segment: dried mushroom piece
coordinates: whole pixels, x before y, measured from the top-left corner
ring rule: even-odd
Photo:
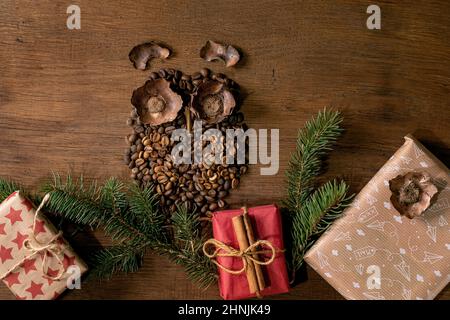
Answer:
[[[152,125],[159,125],[167,122],[172,121],[176,118],[178,111],[182,108],[183,102],[181,97],[171,90],[169,82],[163,79],[158,79],[156,80],[149,80],[141,87],[135,90],[134,90],[131,102],[136,109],[138,115],[142,123]]]
[[[223,44],[208,40],[206,44],[202,47],[200,53],[200,57],[207,61],[220,60],[225,63],[226,67],[230,67],[235,65],[240,59],[240,55],[238,51],[232,46]]]
[[[130,51],[129,56],[130,61],[133,62],[135,68],[141,70],[147,70],[150,66],[150,60],[156,58],[162,59],[166,59],[170,54],[170,50],[159,45],[153,42],[141,44],[136,46]]]
[[[191,110],[194,115],[209,124],[212,124],[220,122],[231,113],[236,105],[236,102],[233,95],[225,85],[225,84],[215,80],[211,80],[204,83],[199,86],[196,93],[191,100]]]
[[[422,172],[409,172],[404,175],[400,175],[389,181],[389,186],[392,193],[390,200],[394,207],[398,210],[401,215],[404,215],[411,219],[422,214],[430,205],[432,198],[438,191],[438,190],[431,180],[430,176],[426,173]]]

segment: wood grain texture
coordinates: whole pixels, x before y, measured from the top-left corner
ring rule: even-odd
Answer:
[[[370,31],[365,27],[369,2],[360,0],[330,1],[262,0],[202,1],[137,0],[129,1],[76,1],[81,8],[81,30],[66,29],[66,9],[70,1],[1,0],[0,7],[0,176],[9,176],[34,188],[52,171],[83,173],[88,177],[102,179],[114,175],[126,178],[129,170],[121,162],[125,136],[129,131],[125,124],[129,112],[131,91],[143,83],[147,73],[133,69],[126,56],[133,46],[147,40],[160,40],[170,45],[175,54],[168,61],[153,63],[154,68],[173,67],[191,73],[207,66],[234,79],[245,89],[247,96],[243,109],[250,128],[280,128],[280,170],[277,176],[260,176],[258,164],[252,168],[230,200],[232,206],[265,204],[280,201],[284,194],[284,174],[297,131],[308,119],[325,106],[331,106],[344,112],[346,132],[331,155],[324,179],[336,176],[346,178],[354,192],[358,192],[402,143],[403,136],[412,132],[446,164],[450,166],[450,111],[449,96],[450,74],[450,8],[447,1],[377,1],[382,11],[382,30]],[[146,299],[219,298],[216,286],[202,292],[189,282],[181,269],[162,258],[149,254],[141,271],[135,274],[118,276],[105,283],[88,282],[83,284],[83,290],[66,294],[66,299]],[[208,38],[233,44],[244,50],[244,60],[235,68],[226,69],[219,63],[206,63],[199,58],[199,50]],[[313,271],[307,269],[307,280],[299,284],[290,294],[274,297],[278,299],[339,299],[340,295]],[[81,253],[92,250],[91,239],[107,245],[100,232],[94,237],[77,239],[75,243]],[[13,299],[12,295],[6,287],[0,286],[0,299]],[[447,287],[439,297],[450,300],[450,291]]]

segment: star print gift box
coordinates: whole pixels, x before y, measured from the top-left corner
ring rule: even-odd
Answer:
[[[413,136],[407,136],[403,145],[386,163],[362,190],[343,214],[306,254],[305,261],[347,299],[366,299],[389,300],[433,299],[449,283],[450,271],[450,181],[449,170],[421,144]],[[390,180],[411,172],[422,172],[431,178],[438,191],[432,199],[431,204],[422,214],[411,219],[399,213],[391,200]]]
[[[18,192],[13,192],[0,206],[0,279],[5,283],[18,299],[37,300],[47,300],[54,299],[66,289],[69,276],[76,274],[70,270],[78,269],[80,275],[87,271],[86,265],[74,252],[61,235],[48,220],[35,210],[32,204]]]

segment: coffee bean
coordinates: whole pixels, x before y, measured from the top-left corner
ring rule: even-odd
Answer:
[[[170,140],[168,136],[164,135],[161,140],[161,145],[165,147],[169,145],[170,144]]]
[[[136,141],[137,137],[137,135],[135,134],[130,134],[127,139],[129,143],[134,143]]]
[[[164,69],[160,69],[158,73],[161,78],[165,78],[166,74],[165,70]]]
[[[135,119],[130,117],[131,118],[128,118],[126,122],[127,126],[130,126],[131,127],[135,125]]]
[[[138,154],[138,159],[135,160],[135,165],[139,167],[141,165],[146,161],[141,157],[142,152]]]
[[[156,150],[160,150],[162,147],[159,143],[155,143],[151,146]]]
[[[186,81],[190,80],[191,78],[192,77],[186,74],[183,74],[181,78],[181,80]]]
[[[227,196],[228,194],[228,192],[224,190],[218,192],[218,197],[221,199]]]
[[[231,186],[232,184],[232,189],[236,189],[239,183],[239,180],[237,179],[233,179],[232,182]]]
[[[224,188],[225,190],[229,190],[231,185],[230,181],[228,180],[226,180],[224,184]]]
[[[167,182],[169,180],[166,175],[159,175],[157,179],[158,183],[163,184]]]
[[[244,121],[244,116],[242,112],[238,112],[236,116],[237,116],[237,122],[239,123]]]
[[[202,68],[200,71],[200,73],[203,77],[207,78],[209,76],[210,72],[210,70],[206,68]]]
[[[215,197],[217,193],[214,189],[210,189],[208,192],[208,195],[212,197]]]
[[[169,126],[165,128],[165,133],[167,134],[171,134],[176,128],[173,126]]]
[[[202,195],[199,195],[195,197],[194,200],[196,203],[202,203],[204,199]]]

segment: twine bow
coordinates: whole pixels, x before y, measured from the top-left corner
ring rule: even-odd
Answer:
[[[234,275],[238,275],[246,271],[248,264],[249,260],[256,264],[261,265],[268,265],[272,263],[275,259],[278,252],[282,252],[285,250],[280,250],[275,248],[272,243],[266,240],[258,240],[243,251],[239,250],[227,245],[219,240],[213,239],[208,239],[203,245],[203,252],[213,263],[226,272]],[[218,257],[232,257],[241,258],[243,263],[243,267],[238,270],[233,270],[226,267],[219,263],[216,259]],[[269,260],[261,260],[254,258],[254,255],[262,254],[268,254],[271,253]],[[265,246],[271,250],[263,250],[251,251],[261,246]],[[212,253],[208,252],[208,246],[213,246],[216,248]]]
[[[52,280],[56,281],[61,279],[65,271],[64,268],[64,264],[60,256],[61,256],[63,249],[60,244],[57,243],[57,240],[62,236],[62,232],[60,231],[46,242],[41,242],[36,238],[35,231],[37,219],[39,214],[43,207],[49,199],[49,194],[46,194],[36,211],[34,217],[32,231],[28,238],[24,241],[23,246],[32,253],[28,254],[20,261],[11,267],[8,271],[1,275],[0,274],[0,279],[3,279],[7,276],[13,271],[20,266],[27,260],[38,254],[43,254],[41,269],[44,275]],[[48,275],[48,265],[47,260],[49,256],[54,258],[59,262],[60,267],[56,276]]]

